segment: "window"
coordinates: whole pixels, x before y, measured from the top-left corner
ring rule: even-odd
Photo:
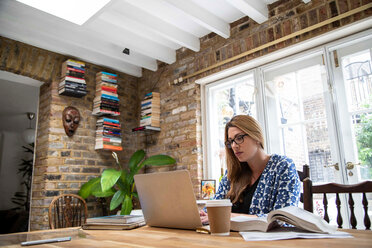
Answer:
[[[276,153],[286,155],[293,159],[299,171],[305,163],[310,165],[310,177],[314,183],[333,182],[347,184],[372,179],[372,160],[370,127],[372,122],[372,31],[368,30],[352,36],[261,66],[265,58],[260,62],[251,62],[250,70],[254,65],[258,66],[249,72],[243,73],[206,85],[202,88],[204,109],[203,115],[204,135],[203,146],[204,150],[204,177],[218,180],[225,168],[224,126],[235,114],[249,114],[258,120],[264,128],[266,144],[265,149],[268,154]],[[317,207],[322,199],[314,198],[315,211],[319,213],[323,210]],[[335,223],[335,214],[330,212],[331,223]],[[357,213],[358,222],[362,223],[361,214]],[[349,218],[345,211],[343,218],[346,222]],[[342,204],[348,201],[342,199]],[[223,75],[229,75],[226,71]],[[234,67],[231,71],[236,72]]]
[[[293,159],[298,169],[302,171],[302,165],[307,164],[310,166],[310,171],[313,182],[319,182],[334,181],[333,168],[324,167],[324,165],[332,164],[331,144],[329,126],[332,126],[332,121],[327,110],[329,103],[327,100],[329,96],[325,71],[325,67],[322,62],[322,55],[318,52],[295,60],[290,60],[286,63],[281,63],[277,66],[267,68],[263,68],[265,98],[267,118],[267,133],[266,137],[270,153],[276,153],[283,154]]]
[[[242,114],[249,114],[256,118],[257,116],[256,103],[256,89],[253,72],[248,72],[250,73],[241,74],[231,78],[217,82],[206,87],[207,100],[207,120],[208,154],[210,154],[208,164],[208,171],[207,175],[208,179],[214,179],[218,181],[220,177],[224,172],[226,168],[225,160],[224,131],[225,124],[235,115]]]

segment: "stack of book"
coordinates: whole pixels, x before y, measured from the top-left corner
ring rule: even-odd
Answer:
[[[145,126],[160,127],[160,93],[155,92],[151,92],[147,94],[146,94],[144,99],[141,103],[141,114],[140,127]]]
[[[87,95],[86,84],[84,77],[85,71],[85,64],[82,62],[70,59],[69,59],[62,64],[61,75],[61,81],[60,81],[58,91],[60,95],[65,95],[67,96],[80,97]]]
[[[95,148],[96,150],[100,149],[111,150],[121,151],[122,150],[121,141],[121,126],[118,120],[110,118],[105,117],[101,117],[97,120],[96,127],[96,137]]]
[[[120,115],[119,108],[119,100],[117,92],[117,75],[112,73],[104,72],[98,72],[96,75],[96,92],[94,100],[94,105],[92,115],[100,115],[107,114],[111,115],[116,116]]]
[[[82,227],[84,229],[90,229],[95,230],[93,229],[110,230],[122,230],[131,229],[142,226],[146,224],[143,216],[129,215],[113,215],[111,216],[104,216],[100,217],[88,218],[86,222]]]

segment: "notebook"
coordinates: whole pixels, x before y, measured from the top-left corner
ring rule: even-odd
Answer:
[[[164,172],[145,174],[139,174],[134,176],[134,178],[138,194],[144,217],[147,225],[151,226],[184,229],[195,229],[202,226],[196,201],[189,173],[187,170],[180,170],[176,171]]]

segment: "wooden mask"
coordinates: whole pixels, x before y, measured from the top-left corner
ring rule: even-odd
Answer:
[[[69,106],[64,109],[62,116],[63,125],[66,133],[69,137],[73,136],[75,132],[79,125],[80,119],[80,115],[79,111],[75,107]]]

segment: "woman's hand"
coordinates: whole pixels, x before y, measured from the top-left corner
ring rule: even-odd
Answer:
[[[201,210],[199,211],[200,217],[202,224],[204,224],[208,223],[208,215],[205,211]]]

